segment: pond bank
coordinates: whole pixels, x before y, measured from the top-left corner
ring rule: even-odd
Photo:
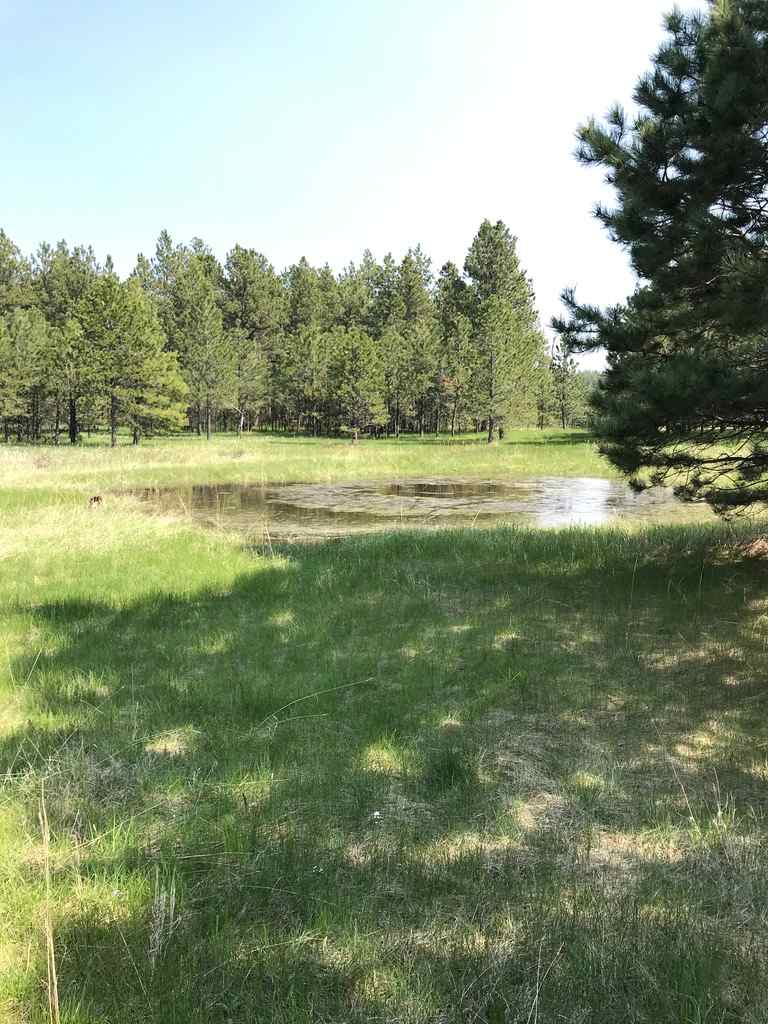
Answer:
[[[405,528],[480,527],[503,524],[549,528],[572,526],[630,525],[713,520],[709,509],[679,503],[669,489],[654,489],[638,495],[622,481],[599,478],[547,476],[500,480],[432,476],[373,481],[322,483],[211,484],[164,488],[141,488],[132,492],[150,512],[179,514],[205,526],[237,530],[252,536],[279,540],[312,540]]]

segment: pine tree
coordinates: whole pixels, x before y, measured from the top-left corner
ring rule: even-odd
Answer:
[[[304,258],[290,268],[283,274],[288,298],[288,320],[279,363],[279,388],[288,421],[294,421],[298,429],[306,419],[312,423],[314,431],[322,414],[320,396],[324,354],[326,342],[323,336],[337,325],[341,316],[342,305],[338,282],[327,265],[317,270]]]
[[[235,370],[236,358],[230,339],[224,330],[222,316],[213,282],[206,265],[195,255],[189,257],[182,271],[178,274],[174,292],[174,337],[182,373],[189,389],[189,396],[195,410],[198,434],[204,425],[207,440],[212,438],[214,417],[218,411],[235,408],[237,403]]]
[[[123,423],[131,427],[134,443],[138,443],[141,433],[181,425],[184,407],[180,403],[187,392],[177,368],[175,353],[164,351],[165,339],[153,306],[137,281],[120,282],[115,274],[105,274],[94,281],[79,303],[77,314],[83,338],[89,347],[95,368],[93,381],[106,406],[112,447],[117,444],[118,427]]]
[[[550,365],[550,370],[552,383],[551,398],[553,411],[562,429],[573,424],[575,419],[582,413],[584,402],[584,389],[577,365],[567,348],[561,343],[556,343],[553,347]]]
[[[161,325],[171,346],[175,348],[176,315],[174,300],[179,274],[183,272],[189,254],[185,247],[174,243],[168,231],[164,229],[158,237],[154,255],[150,261],[142,253],[137,256],[137,263],[132,275],[137,279],[145,292],[152,298],[160,320]]]
[[[716,0],[705,15],[674,12],[665,19],[668,37],[653,59],[653,69],[639,80],[634,96],[640,112],[631,119],[617,106],[605,125],[592,121],[580,129],[578,156],[584,164],[602,166],[617,195],[616,208],[596,207],[596,214],[614,240],[628,252],[640,283],[626,303],[607,309],[577,304],[572,291],[563,296],[571,316],[554,323],[568,345],[581,351],[605,347],[609,366],[594,403],[603,452],[637,484],[673,482],[682,497],[708,499],[720,512],[768,500],[768,447],[765,437],[768,402],[768,262],[765,257],[768,240],[768,6],[761,0]]]
[[[65,241],[61,241],[53,248],[46,244],[40,245],[32,261],[32,292],[35,304],[41,311],[50,325],[67,344],[67,366],[66,379],[68,386],[66,401],[68,409],[69,441],[73,444],[78,443],[80,431],[80,415],[83,405],[93,400],[97,370],[88,346],[78,343],[79,331],[72,324],[78,305],[101,271],[92,249],[80,246],[70,250]]]
[[[328,396],[327,389],[328,333],[316,321],[300,326],[285,338],[282,367],[282,397],[290,418],[294,419],[299,429],[303,423],[310,422],[313,433],[318,433]]]
[[[13,425],[24,415],[26,405],[24,368],[19,357],[16,338],[4,318],[0,318],[0,416],[2,420],[5,440],[8,442]]]
[[[242,433],[247,417],[254,414],[258,419],[258,414],[269,393],[269,364],[261,347],[248,333],[244,328],[236,327],[227,331],[227,341],[234,358],[234,393],[236,400],[234,404],[238,417],[238,434]]]
[[[552,371],[552,360],[550,356],[545,360],[544,371],[540,377],[536,393],[536,424],[539,429],[546,427],[551,421],[555,403],[554,399],[555,393],[554,381]]]
[[[469,317],[469,293],[467,285],[455,264],[446,263],[441,270],[437,285],[436,302],[438,320],[440,327],[439,367],[440,395],[448,410],[451,435],[455,434],[463,412],[470,400],[470,391],[475,371],[474,363],[475,351],[472,341],[472,326]]]
[[[352,263],[341,273],[338,284],[340,307],[339,322],[346,327],[358,327],[370,332],[373,328],[372,318],[378,267],[370,251],[366,250],[359,265]]]
[[[438,405],[437,390],[439,385],[438,328],[431,291],[431,274],[429,261],[417,247],[408,251],[399,265],[388,255],[376,272],[370,322],[382,359],[389,422],[397,437],[406,418],[412,417],[420,432],[424,430],[429,414]]]
[[[603,375],[600,371],[580,369],[578,374],[580,383],[580,404],[574,421],[577,426],[592,426],[594,414],[594,399],[601,385]]]
[[[508,420],[531,421],[535,419],[540,376],[545,370],[546,357],[544,339],[539,325],[530,282],[520,267],[516,249],[516,240],[501,221],[493,225],[486,219],[481,225],[466,258],[465,271],[470,283],[469,307],[476,353],[474,361],[473,402],[477,417],[486,423],[488,442],[493,442],[495,430]]]
[[[398,291],[401,302],[402,314],[401,332],[404,342],[405,367],[404,388],[400,397],[400,404],[414,417],[420,434],[423,434],[430,413],[437,408],[439,381],[439,334],[431,288],[432,283],[431,262],[418,245],[408,251],[400,264],[398,276]]]
[[[91,395],[93,391],[95,368],[77,316],[73,315],[60,326],[49,327],[51,349],[49,387],[51,391],[54,410],[52,429],[54,444],[58,445],[65,411],[68,411],[70,442],[73,442],[73,396]],[[77,398],[74,402],[74,426],[78,427]]]
[[[4,344],[0,364],[2,375],[0,382],[0,403],[5,421],[5,434],[7,439],[10,428],[10,420],[15,418],[18,437],[34,441],[40,441],[50,378],[51,339],[49,326],[39,310],[16,307],[4,320]]]
[[[141,378],[129,389],[124,389],[121,409],[123,421],[130,429],[133,444],[138,445],[142,437],[160,433],[165,433],[180,429],[186,421],[186,401],[188,390],[179,369],[177,354],[153,346],[144,359],[141,369]]]
[[[236,343],[238,366],[237,370],[240,416],[238,429],[242,429],[244,393],[242,388],[244,372],[251,379],[246,405],[258,414],[258,407],[265,403],[273,411],[281,401],[280,384],[281,359],[285,349],[283,337],[288,315],[288,298],[285,285],[265,256],[251,249],[235,246],[226,257],[223,287],[224,291],[224,321],[227,328],[244,332],[244,339]]]
[[[112,349],[113,376],[119,381],[118,406],[121,420],[131,431],[133,444],[138,444],[141,437],[180,428],[185,420],[187,388],[179,366],[177,353],[166,350],[166,339],[154,306],[136,281],[129,281],[120,285],[124,296],[124,307],[127,315],[120,343]]]
[[[491,295],[481,302],[475,314],[474,337],[477,353],[474,388],[477,414],[487,423],[487,438],[490,444],[494,439],[494,429],[504,424],[515,396],[514,390],[515,372],[515,352],[512,341],[516,327],[513,307],[499,295]]]
[[[31,290],[31,268],[28,261],[23,257],[20,251],[4,231],[0,228],[0,317],[16,308],[29,306],[33,301]]]
[[[300,261],[287,270],[284,277],[288,292],[288,329],[296,333],[301,327],[316,326],[324,330],[329,329],[337,323],[341,310],[341,304],[338,293],[338,284],[331,270],[327,265],[319,270],[311,266],[303,256]]]
[[[352,433],[353,440],[357,440],[361,430],[369,426],[378,426],[386,423],[387,415],[383,397],[384,383],[381,359],[375,343],[367,333],[358,328],[336,327],[330,334],[328,347],[329,353],[328,376],[335,404],[335,413],[340,425]]]
[[[391,254],[387,254],[381,263],[374,268],[371,276],[372,298],[368,321],[368,333],[375,339],[381,338],[386,330],[401,323],[405,314],[404,305],[399,285],[399,266]]]

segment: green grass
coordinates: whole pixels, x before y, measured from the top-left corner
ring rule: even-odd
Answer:
[[[759,524],[619,530],[402,532],[261,553],[236,537],[138,513],[118,500],[90,513],[79,489],[130,475],[198,472],[192,454],[175,469],[166,445],[126,463],[110,452],[55,452],[38,479],[7,481],[0,532],[0,1020],[28,1024],[50,1020],[45,924],[52,928],[61,1021],[67,1024],[244,1024],[252,1022],[478,1022],[762,1022],[768,1018],[764,913],[768,892],[766,693],[768,585]],[[396,459],[401,471],[452,472],[455,455],[427,447],[324,444],[307,447],[324,461],[315,472],[384,475]],[[257,440],[242,461],[287,480],[311,471],[313,458],[300,444]],[[556,474],[597,461],[588,440],[535,449],[529,461]],[[209,470],[242,472],[222,441],[205,450]],[[51,834],[48,846],[38,817],[42,798]],[[508,458],[505,445],[475,460]],[[19,448],[2,459],[35,459]]]
[[[587,432],[523,429],[509,432],[503,442],[488,445],[478,435],[423,439],[403,436],[400,440],[358,441],[270,435],[219,435],[210,442],[190,436],[113,449],[93,444],[75,448],[0,446],[0,509],[4,501],[17,502],[19,487],[26,491],[56,488],[56,492],[117,489],[126,487],[219,482],[312,482],[385,478],[433,474],[476,477],[548,475],[608,477],[616,476]]]

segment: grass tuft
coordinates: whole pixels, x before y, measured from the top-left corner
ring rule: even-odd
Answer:
[[[436,796],[458,787],[467,787],[478,781],[478,772],[472,752],[465,745],[452,741],[445,741],[434,747],[428,748],[424,759],[423,776],[424,787],[429,794]]]

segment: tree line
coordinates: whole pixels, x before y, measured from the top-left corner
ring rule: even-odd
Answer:
[[[164,230],[150,259],[141,254],[126,281],[119,278],[109,257],[101,266],[90,248],[43,244],[28,258],[0,230],[0,419],[4,440],[77,443],[83,431],[108,429],[114,445],[122,428],[138,443],[142,436],[183,429],[210,437],[215,430],[285,429],[313,434],[425,432],[483,430],[490,442],[509,424],[584,423],[591,377],[580,373],[564,348],[549,352],[538,320],[531,283],[519,264],[515,238],[504,224],[484,221],[472,242],[462,270],[447,262],[435,278],[429,259],[417,245],[398,262],[390,254],[378,263],[369,252],[338,274],[302,259],[279,274],[262,253],[236,244],[222,265],[200,239],[177,245]]]

